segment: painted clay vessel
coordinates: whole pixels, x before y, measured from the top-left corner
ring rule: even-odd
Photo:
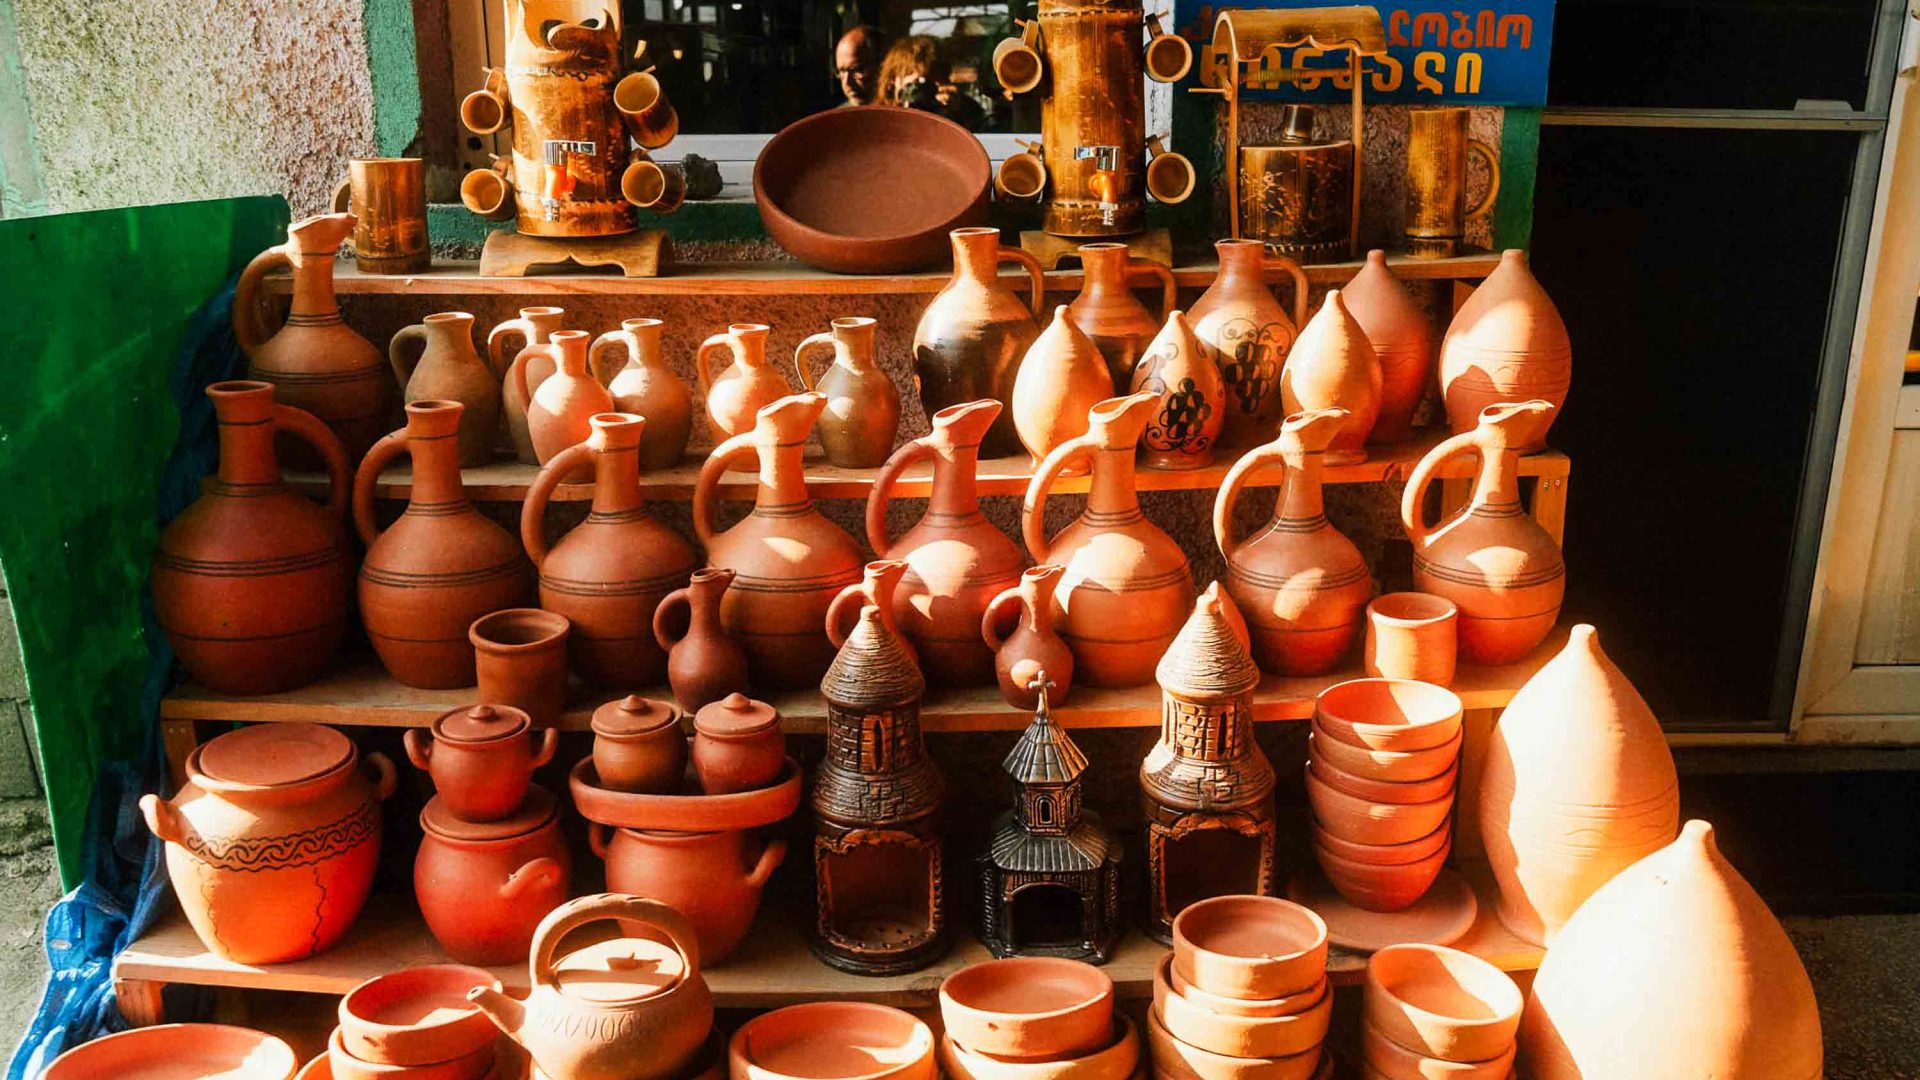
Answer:
[[[384,666],[398,680],[410,686],[439,689],[473,686],[477,680],[468,629],[479,616],[525,603],[531,591],[531,570],[516,539],[471,506],[460,478],[456,439],[462,407],[456,402],[424,401],[407,404],[407,426],[381,439],[366,456],[355,479],[353,501],[355,523],[366,549],[359,576],[358,600],[367,633]],[[379,472],[403,452],[412,456],[412,497],[404,514],[384,531],[378,529],[373,501]]]
[[[630,695],[597,708],[590,719],[593,733],[592,765],[601,786],[614,791],[650,794],[669,794],[681,791],[689,755],[688,741],[681,728],[679,712],[665,702]]]
[[[945,1033],[969,1049],[1004,1059],[1041,1060],[1071,1059],[1093,1051],[1113,1038],[1114,986],[1112,979],[1096,966],[1079,960],[1042,956],[1000,958],[966,966],[948,976],[939,987],[939,1003]]]
[[[1059,632],[1073,650],[1079,682],[1094,687],[1140,686],[1153,679],[1155,666],[1186,620],[1195,596],[1187,560],[1179,545],[1141,514],[1136,493],[1135,448],[1159,401],[1149,393],[1104,401],[1090,412],[1090,433],[1056,448],[1037,468],[1024,500],[1021,523],[1027,547],[1037,563],[1056,563],[1065,569],[1055,595]],[[1084,513],[1049,540],[1044,531],[1046,501],[1064,464],[1080,454],[1092,456],[1091,486]]]
[[[1693,819],[1673,843],[1627,868],[1591,896],[1565,925],[1537,973],[1518,1033],[1521,1074],[1543,1080],[1671,1080],[1700,1077],[1766,1077],[1781,1080],[1813,1080],[1823,1074],[1821,1023],[1810,980],[1788,936],[1752,887],[1721,855],[1709,823]]]
[[[1213,506],[1214,536],[1227,563],[1227,589],[1247,620],[1253,654],[1264,672],[1288,675],[1315,675],[1332,669],[1348,654],[1374,587],[1365,560],[1352,542],[1329,523],[1324,512],[1321,476],[1328,447],[1342,430],[1347,418],[1343,409],[1323,409],[1289,415],[1274,441],[1246,453],[1229,470]],[[1233,510],[1242,488],[1258,471],[1276,461],[1283,463],[1281,487],[1272,518],[1254,535],[1236,541],[1233,536]]]
[[[522,507],[519,536],[538,574],[540,606],[568,617],[572,624],[567,655],[574,671],[589,684],[619,688],[657,684],[665,673],[666,655],[650,631],[654,613],[666,596],[686,585],[698,558],[682,536],[649,514],[640,490],[640,454],[648,421],[637,415],[607,412],[590,417],[590,437],[552,457],[530,487]],[[594,495],[588,517],[550,547],[546,540],[545,517],[552,494],[561,479],[589,466],[594,474]]]
[[[1010,406],[1019,362],[1040,333],[1036,320],[1044,299],[1044,276],[1037,259],[1020,249],[1001,246],[999,230],[989,227],[967,227],[950,232],[954,258],[953,277],[932,300],[916,326],[913,345],[916,386],[926,413],[931,416],[950,406],[990,398],[1009,407],[993,423],[982,442],[986,456],[997,457],[1016,453],[1020,446]],[[998,279],[998,263],[1018,262],[1029,276],[1032,291],[1026,304]]]
[[[882,621],[890,633],[900,637],[902,646],[917,665],[919,660],[912,646],[905,638],[897,622],[896,607],[897,590],[908,569],[908,563],[898,559],[882,559],[865,563],[861,582],[845,587],[834,599],[827,611],[824,627],[829,640],[836,649],[843,645],[864,606],[873,605],[880,609]]]
[[[350,483],[346,456],[331,432],[310,414],[276,403],[273,385],[256,381],[217,382],[205,390],[217,417],[220,447],[218,473],[202,483],[202,495],[164,528],[154,557],[151,578],[156,617],[176,655],[194,678],[215,691],[231,694],[275,693],[294,689],[316,679],[333,657],[346,630],[353,564],[342,522]],[[274,439],[280,430],[311,440],[328,465],[331,498],[324,508],[282,486]]]
[[[768,787],[781,776],[786,766],[785,739],[774,707],[736,693],[704,707],[695,714],[691,758],[702,791],[709,795],[726,795]]]
[[[768,363],[765,345],[771,329],[764,324],[734,323],[725,332],[708,337],[698,348],[695,365],[701,395],[706,402],[708,427],[713,441],[719,443],[733,437],[752,433],[759,410],[793,393],[783,373]],[[725,349],[732,361],[716,374],[711,368],[711,358]]]
[[[551,728],[560,722],[565,705],[567,674],[566,658],[572,627],[566,616],[536,608],[506,608],[480,617],[470,625],[468,636],[474,652],[478,700],[514,707],[527,713],[536,728]]]
[[[916,653],[929,682],[937,686],[983,686],[994,673],[994,655],[979,638],[980,621],[993,597],[1017,581],[1026,559],[1015,542],[986,519],[977,500],[976,474],[981,440],[1003,410],[999,401],[980,400],[947,407],[931,416],[932,433],[904,444],[875,476],[866,507],[866,534],[879,557],[904,561],[908,567],[894,596],[894,622]],[[886,518],[894,484],[906,468],[922,459],[932,461],[932,479],[927,508],[919,520],[897,539],[889,538]]]
[[[464,467],[485,464],[492,459],[493,444],[501,414],[501,386],[474,346],[472,315],[464,312],[444,312],[429,315],[421,322],[400,329],[389,342],[388,356],[406,402],[425,400],[454,400],[465,406],[458,438],[459,462]]]
[[[166,843],[166,868],[182,910],[207,948],[219,957],[239,964],[270,964],[305,958],[327,950],[347,932],[365,901],[379,857],[381,834],[380,803],[393,793],[396,777],[392,762],[377,752],[362,758],[352,742],[336,730],[312,723],[259,724],[220,735],[194,750],[187,762],[188,783],[168,802],[147,794],[139,803],[149,829]]]
[[[893,450],[900,412],[900,396],[890,377],[878,365],[875,354],[875,319],[868,317],[833,318],[830,332],[808,336],[795,350],[794,363],[804,389],[827,395],[827,406],[816,426],[828,461],[835,466],[850,468],[874,468],[885,462]],[[817,379],[811,374],[806,355],[809,349],[831,345],[834,360]]]
[[[38,1080],[96,1080],[137,1076],[143,1080],[196,1080],[216,1076],[232,1080],[291,1080],[299,1063],[293,1048],[281,1039],[250,1028],[211,1023],[177,1023],[135,1028],[84,1042],[60,1054],[38,1076]]]
[[[729,1046],[729,1069],[731,1077],[758,1080],[833,1080],[850,1076],[866,1080],[935,1080],[938,1076],[934,1037],[928,1025],[910,1013],[889,1006],[857,1001],[818,1001],[776,1009],[753,1018],[736,1031]]]
[[[1141,464],[1151,468],[1182,470],[1200,468],[1211,463],[1229,405],[1225,385],[1216,366],[1192,331],[1185,314],[1177,310],[1170,312],[1163,328],[1147,347],[1133,373],[1132,391],[1154,394],[1157,403],[1141,439]]]
[[[1476,430],[1444,440],[1419,461],[1403,492],[1401,520],[1413,547],[1414,588],[1449,599],[1458,607],[1459,657],[1470,664],[1504,664],[1524,658],[1553,629],[1565,591],[1565,567],[1558,543],[1520,507],[1517,448],[1550,423],[1554,406],[1538,400],[1487,407]],[[1461,454],[1478,454],[1480,466],[1468,504],[1442,523],[1429,528],[1424,519],[1424,495],[1444,462]]]
[[[1368,624],[1362,666],[1368,676],[1421,681],[1449,687],[1455,674],[1458,648],[1458,607],[1446,598],[1422,592],[1402,592],[1380,595],[1367,605]]]
[[[482,823],[466,819],[447,804],[443,794],[429,801],[421,814],[422,839],[414,863],[414,891],[428,929],[448,955],[463,963],[505,966],[525,956],[538,924],[568,897],[572,863],[566,841],[560,832],[558,803],[551,794],[535,786],[509,816]]]
[[[1379,412],[1383,383],[1382,368],[1370,342],[1347,308],[1341,290],[1330,290],[1321,308],[1301,331],[1281,378],[1281,394],[1287,413],[1324,409],[1345,409],[1347,416],[1328,447],[1326,461],[1331,464],[1351,464],[1366,460],[1365,443]]]
[[[1038,693],[1031,684],[1033,677],[1043,671],[1050,685],[1048,698],[1056,704],[1067,700],[1072,687],[1074,667],[1073,652],[1056,631],[1054,619],[1056,589],[1065,572],[1061,566],[1048,564],[1025,569],[1018,585],[1002,592],[989,603],[980,623],[980,634],[994,654],[994,671],[1004,700],[1016,709],[1031,710],[1038,706]],[[1009,610],[1017,610],[1017,621],[1012,632],[1002,632]]]
[[[1106,362],[1110,380],[1109,388],[1100,398],[1127,393],[1136,364],[1176,303],[1176,283],[1170,267],[1159,261],[1132,256],[1124,243],[1103,242],[1080,245],[1077,250],[1083,269],[1083,288],[1067,308],[1075,323],[1093,342]],[[1159,316],[1152,315],[1133,293],[1133,282],[1140,277],[1151,277],[1161,288]]]
[[[1373,347],[1383,375],[1379,411],[1367,439],[1368,443],[1394,443],[1406,440],[1412,434],[1412,421],[1432,377],[1436,351],[1434,326],[1403,283],[1391,272],[1383,250],[1370,250],[1364,268],[1340,290],[1348,311]]]
[[[551,761],[559,733],[552,727],[536,733],[526,712],[506,706],[480,704],[447,712],[436,718],[428,729],[408,729],[403,736],[408,760],[431,776],[441,804],[450,813],[468,822],[485,822],[505,818],[519,809],[528,791],[533,771]]]
[[[1602,650],[1593,626],[1573,626],[1567,646],[1522,686],[1493,729],[1480,780],[1479,820],[1488,858],[1500,887],[1498,911],[1503,924],[1536,944],[1552,945],[1564,925],[1587,898],[1619,872],[1674,840],[1679,824],[1679,797],[1675,765],[1659,722],[1634,687]]]
[[[1104,358],[1093,339],[1079,328],[1068,307],[1064,305],[1055,308],[1054,318],[1027,349],[1014,380],[1010,409],[1020,441],[1037,464],[1056,446],[1087,433],[1087,411],[1112,395],[1112,380]]]
[[[1508,249],[1498,265],[1453,317],[1440,346],[1439,379],[1449,422],[1456,433],[1473,432],[1485,408],[1505,402],[1539,399],[1549,402],[1555,411],[1515,450],[1524,454],[1542,448],[1551,422],[1565,402],[1571,381],[1571,342],[1558,310],[1529,270],[1524,250]]]
[[[528,395],[521,387],[536,388],[556,370],[553,356],[545,351],[526,352],[528,347],[547,344],[552,334],[563,329],[565,310],[554,305],[520,308],[517,318],[497,324],[487,335],[488,364],[502,379],[502,412],[515,457],[524,464],[538,464],[527,426]],[[519,341],[519,347],[508,353],[509,342]]]
[[[730,956],[750,929],[766,883],[785,857],[788,845],[784,839],[763,839],[749,831],[676,832],[617,829],[594,822],[589,833],[593,851],[605,861],[608,888],[660,900],[687,918],[697,935],[703,960],[709,966],[721,964]]]
[[[656,642],[667,651],[667,680],[681,709],[691,712],[746,687],[748,671],[746,653],[727,632],[721,614],[723,601],[736,575],[732,568],[708,567],[693,571],[686,588],[675,591],[663,599],[654,614],[653,627]],[[683,630],[676,612],[683,607],[688,611]]]
[[[581,330],[563,330],[552,333],[547,344],[531,346],[526,351],[542,352],[556,365],[556,372],[534,386],[526,382],[528,367],[517,358],[514,366],[516,385],[529,401],[525,414],[529,437],[537,461],[544,466],[564,450],[587,440],[591,433],[590,419],[595,415],[613,412],[613,397],[588,370],[587,356],[590,335]],[[569,477],[577,482],[585,482],[593,471],[582,464]]]
[[[642,470],[656,471],[674,467],[684,458],[692,430],[693,407],[688,387],[666,362],[661,345],[663,321],[653,318],[623,319],[620,329],[600,335],[589,348],[589,367],[611,393],[616,411],[646,418],[639,442],[639,460]]]
[[[1206,347],[1225,384],[1228,399],[1220,442],[1227,447],[1252,446],[1269,440],[1285,412],[1280,397],[1280,376],[1307,314],[1308,285],[1304,271],[1291,259],[1266,253],[1265,245],[1256,239],[1217,240],[1219,272],[1214,282],[1188,309],[1187,316],[1194,333]],[[1274,297],[1267,281],[1278,271],[1290,277],[1294,292],[1291,318]]]

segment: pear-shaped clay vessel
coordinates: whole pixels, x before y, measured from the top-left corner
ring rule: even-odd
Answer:
[[[480,465],[490,461],[501,412],[501,384],[476,350],[473,340],[474,316],[464,312],[442,312],[429,315],[421,322],[400,329],[389,342],[389,357],[406,402],[425,400],[454,400],[464,405],[458,437],[459,461],[463,467]]]
[[[1564,322],[1548,295],[1529,270],[1524,250],[1510,249],[1503,253],[1500,264],[1456,313],[1442,341],[1439,360],[1440,383],[1450,425],[1457,434],[1473,430],[1483,409],[1498,403],[1534,399],[1549,401],[1557,411],[1564,405],[1571,382],[1571,343]],[[1515,447],[1524,454],[1543,447],[1550,419],[1533,438]]]
[[[693,416],[690,390],[664,358],[661,341],[664,323],[658,318],[631,318],[623,320],[620,329],[600,335],[589,348],[589,367],[612,395],[615,410],[646,418],[639,446],[639,464],[643,471],[657,471],[678,465],[688,448]],[[624,364],[614,369],[614,360],[624,354]]]
[[[1057,445],[1087,433],[1087,411],[1111,395],[1112,380],[1106,361],[1093,339],[1081,331],[1068,306],[1062,305],[1055,308],[1054,317],[1026,351],[1014,380],[1011,402],[1013,422],[1022,444],[1037,464]]]
[[[1156,395],[1156,406],[1141,439],[1141,464],[1151,468],[1182,470],[1204,467],[1212,462],[1226,413],[1226,391],[1220,372],[1192,330],[1184,311],[1170,311],[1163,327],[1146,348],[1133,373],[1131,390]]]
[[[1340,290],[1348,310],[1372,345],[1381,367],[1383,380],[1380,409],[1368,439],[1369,443],[1396,443],[1411,436],[1412,422],[1432,376],[1436,347],[1435,327],[1404,284],[1392,273],[1383,250],[1370,250],[1364,268]]]
[[[1383,386],[1382,368],[1371,343],[1348,309],[1340,289],[1328,292],[1322,307],[1302,330],[1281,376],[1281,395],[1287,414],[1320,409],[1338,408],[1347,410],[1346,421],[1327,448],[1328,464],[1351,464],[1366,460],[1365,443],[1379,412]]]
[[[545,345],[530,346],[524,352],[545,353],[557,367],[554,373],[536,386],[525,382],[528,366],[517,359],[514,366],[517,387],[529,400],[526,413],[527,430],[537,459],[543,466],[568,448],[587,441],[592,433],[591,417],[614,411],[613,397],[588,370],[589,334],[579,330],[564,330],[553,333]],[[580,483],[591,479],[592,467],[582,464],[562,476]]]
[[[552,356],[546,351],[526,351],[529,346],[546,344],[553,333],[563,328],[566,310],[555,305],[520,308],[517,318],[497,324],[487,335],[488,364],[501,378],[501,409],[515,458],[525,464],[538,464],[528,432],[526,416],[529,400],[519,387],[536,388],[557,369]],[[507,351],[515,341],[521,344],[511,352]]]
[[[1088,335],[1105,359],[1110,377],[1109,391],[1099,397],[1127,393],[1135,364],[1175,304],[1177,284],[1170,268],[1164,263],[1132,255],[1126,245],[1114,242],[1082,243],[1076,250],[1083,266],[1083,289],[1068,307],[1075,324]],[[1161,288],[1160,316],[1156,318],[1138,299],[1131,288],[1138,277],[1151,277]]]
[[[1268,254],[1261,240],[1225,238],[1214,243],[1220,264],[1217,278],[1186,312],[1191,325],[1219,370],[1228,393],[1229,405],[1220,441],[1229,448],[1256,445],[1271,439],[1274,427],[1284,415],[1278,385],[1285,362],[1306,319],[1308,285],[1303,268],[1289,258]],[[1267,282],[1278,272],[1289,276],[1293,290],[1292,315],[1276,299]]]

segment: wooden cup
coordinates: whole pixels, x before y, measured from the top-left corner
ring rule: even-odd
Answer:
[[[1018,23],[1022,29],[1020,36],[1006,38],[997,44],[992,56],[992,68],[1002,87],[1009,92],[1017,94],[1029,92],[1038,86],[1044,75],[1044,63],[1034,47],[1038,34],[1037,22],[1022,20]]]
[[[334,212],[350,211],[358,218],[353,237],[357,267],[364,274],[402,274],[423,271],[431,265],[431,251],[428,243],[423,159],[416,158],[350,159],[348,178],[335,188],[333,203]]]
[[[1404,233],[1411,256],[1437,259],[1457,254],[1462,244],[1466,224],[1491,212],[1499,189],[1498,159],[1488,144],[1468,138],[1469,110],[1463,106],[1410,109]],[[1471,154],[1483,158],[1491,180],[1481,200],[1470,208],[1466,206],[1466,162]]]
[[[621,113],[633,138],[645,149],[656,149],[671,141],[678,133],[679,124],[677,112],[669,101],[658,79],[649,72],[633,72],[623,77],[616,85],[614,91],[614,105]]]

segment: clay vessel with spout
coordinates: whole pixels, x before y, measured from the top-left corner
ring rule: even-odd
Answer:
[[[1348,310],[1372,346],[1383,373],[1379,412],[1367,441],[1371,443],[1394,443],[1406,440],[1412,434],[1412,421],[1432,377],[1435,352],[1435,335],[1432,323],[1403,283],[1391,272],[1383,250],[1370,250],[1365,267],[1340,291]]]
[[[554,331],[546,344],[531,346],[522,352],[544,353],[556,366],[556,371],[535,387],[525,382],[529,366],[517,358],[513,368],[518,388],[528,397],[526,416],[528,433],[537,461],[545,466],[564,450],[587,440],[591,433],[590,417],[613,411],[613,397],[588,370],[589,334],[579,330]],[[593,470],[584,464],[560,475],[577,483],[590,480]]]
[[[1551,402],[1555,410],[1516,450],[1526,454],[1542,448],[1553,417],[1564,404],[1571,384],[1571,341],[1559,312],[1529,269],[1524,250],[1505,250],[1499,264],[1454,316],[1440,345],[1439,380],[1450,425],[1456,433],[1472,432],[1485,408],[1498,403],[1535,399]]]
[[[485,464],[491,459],[501,412],[501,387],[473,344],[473,315],[463,312],[444,312],[428,315],[422,322],[402,328],[390,341],[389,358],[406,402],[425,400],[454,400],[464,405],[458,437],[459,463],[464,467]]]
[[[1347,415],[1326,449],[1326,463],[1338,465],[1360,463],[1368,457],[1364,446],[1378,416],[1383,384],[1382,367],[1363,330],[1347,309],[1341,290],[1333,289],[1297,339],[1281,379],[1282,400],[1289,414],[1311,410],[1342,409]]]
[[[1036,464],[1055,447],[1087,432],[1086,413],[1095,405],[1111,396],[1111,379],[1106,362],[1092,338],[1081,331],[1067,306],[1056,307],[1053,319],[1028,348],[1020,364],[1013,387],[1011,410],[1016,433]]]
[[[764,324],[734,323],[725,332],[708,337],[697,350],[695,366],[701,394],[706,403],[708,428],[715,444],[753,431],[759,409],[793,393],[784,375],[767,361],[765,345],[771,329]],[[724,350],[732,361],[717,373],[711,369],[712,359]]]
[[[694,571],[687,586],[664,597],[653,616],[653,630],[656,642],[667,651],[667,674],[669,685],[683,710],[692,713],[731,694],[746,691],[748,674],[746,654],[726,630],[721,619],[722,602],[737,574],[731,569],[708,566]],[[688,611],[683,624],[677,612],[683,606]]]
[[[980,622],[981,637],[994,652],[994,671],[1004,700],[1015,709],[1030,710],[1038,707],[1038,691],[1032,684],[1032,676],[1043,670],[1049,685],[1049,698],[1056,703],[1065,703],[1072,689],[1074,665],[1072,652],[1054,626],[1054,596],[1064,571],[1059,565],[1048,564],[1025,569],[1018,585],[999,594],[990,603]],[[1003,631],[1009,610],[1018,614],[1011,632]]]
[[[817,428],[828,462],[846,468],[870,468],[882,465],[892,451],[900,413],[900,394],[887,373],[878,366],[875,354],[875,319],[868,317],[833,318],[830,332],[812,335],[801,342],[794,354],[794,365],[804,388],[826,394],[828,401]],[[830,345],[834,359],[817,379],[810,373],[808,350]]]
[[[928,416],[954,405],[990,397],[1010,407],[1019,363],[1040,332],[1036,321],[1044,299],[1044,275],[1036,258],[1020,249],[1001,246],[997,228],[968,226],[949,233],[954,253],[954,276],[933,299],[917,324],[913,342],[916,387]],[[1017,453],[1020,445],[1010,410],[1001,414],[983,440],[984,453],[991,458]],[[998,280],[998,263],[1016,261],[1028,274],[1032,292],[1026,304]]]
[[[881,559],[866,563],[861,581],[842,590],[834,599],[827,610],[825,628],[829,640],[836,649],[842,646],[866,605],[878,608],[882,623],[890,633],[900,638],[904,652],[918,664],[917,652],[901,633],[897,620],[896,609],[897,591],[909,566],[903,559]]]
[[[1262,241],[1248,239],[1226,239],[1215,242],[1220,268],[1214,283],[1187,309],[1187,319],[1218,369],[1226,387],[1228,403],[1220,441],[1226,447],[1252,446],[1270,440],[1285,411],[1280,398],[1280,377],[1300,329],[1306,322],[1308,285],[1304,271],[1292,259],[1268,254]],[[1267,282],[1278,272],[1291,279],[1294,294],[1291,318],[1274,296]]]
[[[1176,303],[1176,282],[1170,268],[1164,263],[1131,255],[1125,244],[1111,242],[1082,244],[1077,248],[1084,274],[1083,288],[1067,308],[1077,326],[1090,337],[1106,362],[1110,380],[1109,390],[1100,398],[1129,392],[1134,367]],[[1133,292],[1133,284],[1140,278],[1150,278],[1161,288],[1159,315],[1150,313]]]
[[[526,464],[539,464],[528,433],[526,414],[530,399],[519,387],[536,388],[556,370],[553,355],[544,351],[527,352],[527,347],[546,344],[564,325],[565,310],[554,305],[521,308],[517,317],[496,325],[487,336],[488,364],[502,379],[502,411],[510,443],[517,460]],[[518,347],[508,351],[511,342],[519,342]]]
[[[643,471],[660,471],[679,464],[686,452],[691,433],[693,413],[690,390],[666,362],[661,347],[663,321],[653,318],[623,319],[620,329],[599,336],[589,348],[589,367],[612,395],[615,411],[644,417],[646,421],[639,443],[639,464]],[[614,367],[622,356],[625,362]]]

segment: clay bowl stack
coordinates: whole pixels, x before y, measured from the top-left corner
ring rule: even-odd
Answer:
[[[1434,945],[1396,945],[1375,952],[1370,960],[1364,994],[1363,1073],[1365,1080],[1506,1080],[1512,1074],[1523,996],[1512,978],[1489,963],[1464,952]]]
[[[1137,1070],[1141,1055],[1138,1035],[1130,1021],[1113,1010],[1114,990],[1111,978],[1094,966],[1069,958],[1017,957],[975,964],[949,975],[940,988],[940,1004],[945,1031],[941,1038],[940,1061],[948,1080],[1129,1080]]]
[[[1313,910],[1280,898],[1226,895],[1190,905],[1173,922],[1173,949],[1156,974],[1148,1037],[1157,1080],[1303,1080],[1329,1075],[1332,1061],[1321,1052],[1332,1010],[1332,992],[1325,973],[1329,933]]]
[[[475,987],[501,988],[491,974],[483,969],[459,965],[440,965],[404,969],[367,980],[341,998],[338,1008],[339,1025],[332,1031],[325,1057],[327,1074],[334,1080],[489,1080],[498,1076],[499,1028],[465,997]]]
[[[934,1038],[928,1026],[907,1012],[887,1006],[854,1001],[821,1001],[777,1009],[753,1018],[735,1032],[728,1049],[729,1080],[938,1080]]]

